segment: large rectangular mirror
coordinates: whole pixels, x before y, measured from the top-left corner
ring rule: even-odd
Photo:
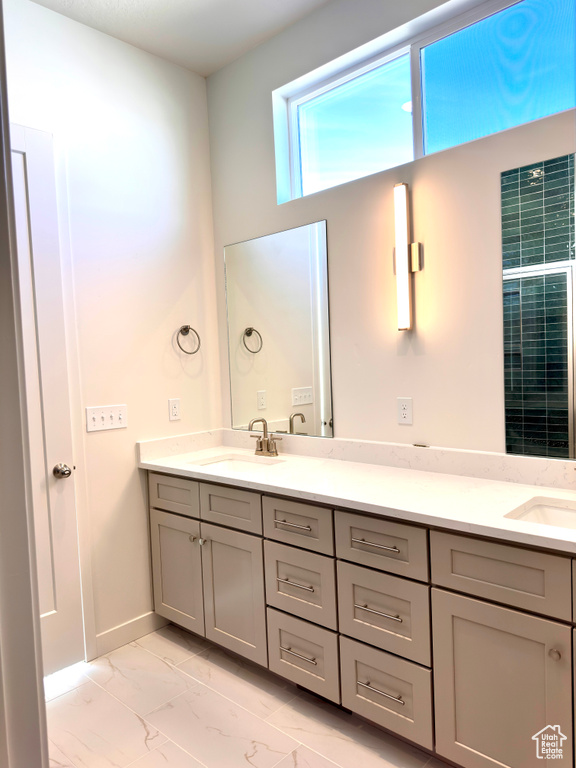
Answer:
[[[333,437],[328,298],[326,222],[322,221],[224,247],[225,263],[232,417],[233,429],[247,429],[251,419],[265,418],[271,431],[326,437]]]

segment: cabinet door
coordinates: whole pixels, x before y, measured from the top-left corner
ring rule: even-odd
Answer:
[[[199,544],[200,528],[199,521],[155,509],[150,509],[151,540],[153,571],[153,586],[155,610],[158,614],[193,632],[204,635],[204,622],[202,584],[201,551]]]
[[[202,523],[201,528],[203,542],[202,561],[206,630],[206,637],[223,646],[261,665],[267,665],[267,651],[262,538],[213,525]]]
[[[433,589],[432,596],[436,730],[436,749],[439,754],[467,768],[507,767],[512,768],[535,768],[542,764],[542,751],[556,738],[564,752],[559,764],[572,766],[572,723],[571,630],[567,626],[473,599]]]

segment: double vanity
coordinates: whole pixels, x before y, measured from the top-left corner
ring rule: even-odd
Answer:
[[[224,446],[154,458],[141,453],[140,467],[148,472],[155,611],[162,616],[234,652],[463,768],[539,766],[548,754],[560,765],[573,766],[573,710],[574,582],[576,549],[576,493],[474,478],[286,454],[266,458],[238,448]]]

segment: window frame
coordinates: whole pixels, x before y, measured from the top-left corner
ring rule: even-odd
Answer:
[[[291,187],[293,199],[304,196],[302,189],[302,168],[300,135],[298,113],[298,107],[317,98],[396,59],[411,54],[410,46],[403,45],[394,47],[384,53],[373,57],[321,81],[289,97],[287,101],[287,106],[290,129],[290,149]],[[412,71],[412,64],[410,60],[411,74],[411,89],[413,92]]]
[[[450,0],[443,5],[319,68],[276,90],[272,93],[278,204],[303,197],[302,190],[300,144],[297,110],[298,106],[406,53],[410,55],[414,160],[424,157],[424,135],[422,107],[421,49],[520,3],[524,0]]]

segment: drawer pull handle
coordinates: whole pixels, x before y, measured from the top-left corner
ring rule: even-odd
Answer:
[[[364,539],[351,538],[352,543],[357,543],[366,545],[380,549],[396,553],[400,553],[400,550],[395,546],[390,547],[367,541]]]
[[[317,662],[315,658],[309,658],[293,651],[289,648],[284,647],[280,646],[281,651],[289,654],[307,662],[314,665],[317,665]]]
[[[312,529],[310,525],[301,525],[292,523],[285,520],[279,520],[275,519],[274,521],[276,528],[279,524],[306,531],[311,533]]]
[[[368,683],[364,683],[358,680],[356,684],[371,691],[379,694],[384,697],[392,700],[398,703],[403,706],[405,705],[405,701],[402,698],[393,696],[371,686],[369,682]]]
[[[311,592],[314,592],[315,590],[313,586],[306,586],[283,578],[277,577],[277,582],[283,583],[292,586]]]
[[[363,610],[370,613],[389,619],[402,623],[403,619],[398,615],[392,615],[369,608],[367,605],[354,604],[354,608]]]

